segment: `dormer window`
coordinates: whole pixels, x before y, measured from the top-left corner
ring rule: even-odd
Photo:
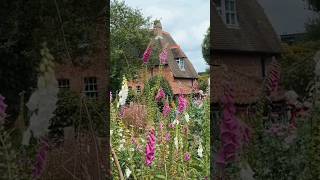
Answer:
[[[184,59],[179,58],[181,59],[176,59],[176,61],[180,70],[183,71],[185,71],[185,63]]]
[[[216,0],[216,5],[218,13],[220,14],[224,21],[228,26],[236,26],[238,25],[236,9],[236,0]]]

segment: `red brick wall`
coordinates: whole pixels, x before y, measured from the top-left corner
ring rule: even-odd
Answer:
[[[262,72],[261,59],[261,55],[256,55],[232,54],[224,54],[222,55],[216,55],[213,57],[216,64],[224,64],[231,70],[235,70],[250,76],[254,76],[262,79]],[[266,57],[265,63],[266,71],[268,65],[271,61],[271,57],[269,56],[270,57]],[[267,72],[268,71],[264,72],[267,73]]]
[[[167,65],[163,67],[161,71],[161,75],[168,81],[172,88],[173,92],[177,94],[180,93],[180,88],[181,88],[185,91],[183,92],[188,94],[191,93],[193,82],[193,80],[191,79],[182,79],[174,78],[173,74],[171,71],[170,67]],[[127,86],[131,86],[133,90],[136,90],[136,86],[141,86],[143,89],[143,84],[141,80],[136,80],[138,81],[132,81],[128,83],[129,85]],[[149,79],[150,78],[159,74],[159,68],[157,67],[150,70],[150,71],[147,78]]]
[[[97,26],[96,30],[99,36],[98,41],[98,48],[95,54],[90,59],[91,65],[84,67],[75,66],[70,62],[66,62],[63,64],[57,64],[55,70],[56,68],[55,74],[57,79],[69,79],[70,83],[70,89],[75,92],[79,93],[83,92],[84,88],[84,77],[96,77],[97,81],[98,95],[100,99],[106,97],[107,85],[107,66],[106,68],[107,57],[105,47],[106,47],[105,28],[103,21],[100,20]]]

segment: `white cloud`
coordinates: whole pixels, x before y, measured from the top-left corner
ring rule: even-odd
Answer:
[[[208,67],[203,59],[202,55],[201,46],[205,33],[210,24],[210,4],[209,0],[185,1],[187,0],[152,0],[154,1],[146,0],[125,0],[126,4],[134,8],[140,9],[146,17],[150,16],[154,19],[160,19],[164,30],[170,33],[176,42],[179,44],[193,64],[197,71],[204,71]]]

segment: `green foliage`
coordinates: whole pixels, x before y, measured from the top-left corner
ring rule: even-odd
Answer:
[[[10,132],[6,131],[3,126],[0,126],[0,173],[0,179],[17,180],[19,179],[19,176],[17,162],[17,153],[14,149],[11,142]]]
[[[308,95],[308,89],[306,89],[311,81],[313,80],[314,76],[313,71],[314,73],[314,69],[315,63],[313,57],[319,46],[319,42],[305,42],[300,44],[288,45],[284,44],[283,49],[284,51],[282,55],[282,59],[280,60],[282,72],[282,79],[284,87],[287,89],[296,91],[299,95],[303,97]]]
[[[208,64],[210,64],[210,27],[209,27],[206,34],[205,35],[204,39],[202,43],[202,51],[203,57]]]
[[[112,147],[119,161],[120,166],[120,170],[126,177],[125,173],[128,169],[132,172],[129,178],[138,179],[170,179],[174,177],[178,179],[202,179],[209,176],[210,170],[210,123],[210,112],[209,97],[202,101],[202,105],[199,105],[194,102],[195,98],[189,97],[189,105],[186,111],[182,114],[177,113],[176,105],[172,106],[172,111],[168,117],[163,117],[162,113],[162,109],[157,107],[157,103],[155,100],[155,96],[160,86],[162,87],[164,83],[161,83],[164,78],[155,77],[149,81],[144,89],[144,95],[145,99],[140,99],[136,103],[146,105],[148,126],[144,129],[143,127],[139,133],[130,127],[124,125],[123,120],[119,114],[120,108],[116,108],[117,100],[110,104],[111,110],[111,141]],[[145,150],[147,142],[148,132],[151,128],[155,129],[156,145],[155,159],[150,167],[145,166]],[[118,180],[119,174],[119,170],[116,165],[116,161],[113,156],[112,161],[112,173],[114,178]],[[188,161],[185,160],[185,153],[189,152],[192,158]],[[202,158],[198,154],[198,149],[202,143]],[[170,134],[170,139],[166,141],[166,134]],[[173,123],[175,127],[169,127]],[[134,138],[136,143],[132,143]],[[162,129],[160,123],[162,123]],[[189,116],[187,121],[187,116]]]
[[[140,10],[131,8],[124,3],[117,0],[111,1],[110,14],[110,35],[111,41],[110,45],[111,49],[111,75],[110,77],[111,83],[110,87],[112,92],[116,92],[120,87],[123,75],[125,74],[128,79],[133,79],[142,66],[142,55],[149,41],[150,34],[149,29],[150,22],[149,18],[144,18]]]
[[[154,76],[147,81],[144,86],[145,86],[143,94],[145,95],[153,88],[155,88],[154,93],[152,96],[154,98],[159,89],[162,88],[167,96],[168,96],[170,102],[171,101],[173,100],[173,92],[169,83],[164,77],[160,76]]]
[[[208,88],[208,79],[210,75],[211,74],[207,74],[199,76],[198,80],[199,86],[199,87],[202,91],[206,92]]]

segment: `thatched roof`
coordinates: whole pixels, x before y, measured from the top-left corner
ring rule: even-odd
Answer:
[[[255,52],[261,53],[276,54],[280,53],[281,49],[279,37],[277,35],[267,17],[265,14],[263,9],[256,0],[236,0],[236,10],[238,17],[238,27],[228,27],[224,22],[218,12],[214,3],[211,12],[211,23],[212,29],[211,42],[213,42],[211,50],[213,53],[221,51],[228,52],[232,51]]]
[[[161,24],[159,24],[160,22],[155,26],[153,31],[156,36],[159,35],[163,38],[155,40],[160,44],[161,48],[161,49],[166,47],[169,49],[168,54],[168,61],[167,65],[169,65],[174,77],[177,78],[189,78],[194,79],[198,78],[198,75],[192,64],[188,58],[178,44],[177,44],[169,33],[162,30]],[[176,61],[176,59],[180,59],[179,58],[183,59],[185,63],[185,69],[184,71],[180,70]],[[159,61],[157,61],[156,65],[159,65]]]

